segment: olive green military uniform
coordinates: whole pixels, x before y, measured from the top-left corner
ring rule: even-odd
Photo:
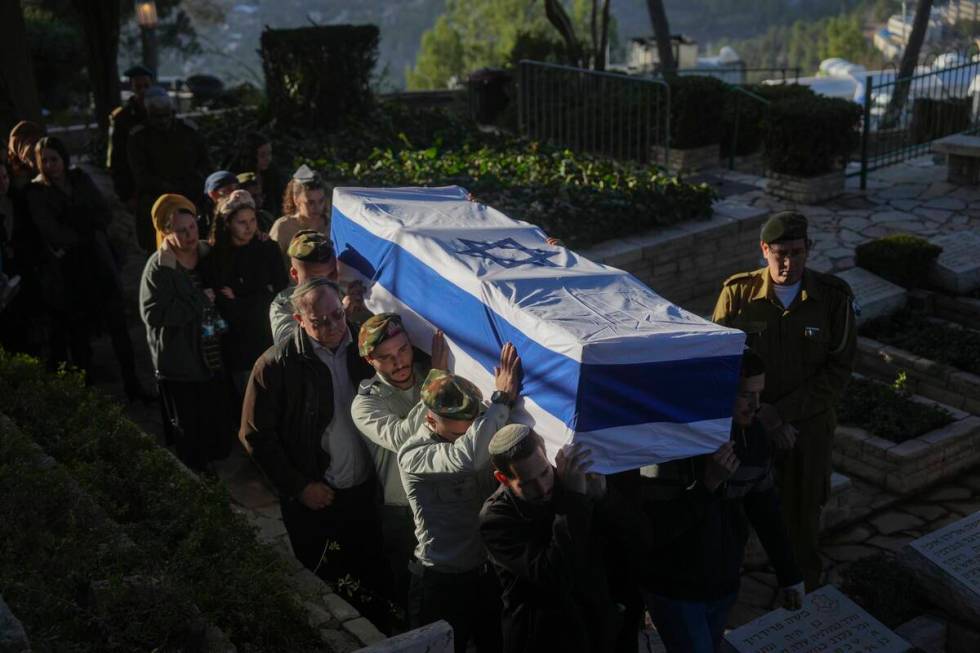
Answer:
[[[112,179],[115,192],[121,201],[127,202],[134,196],[135,187],[128,160],[128,138],[131,131],[138,126],[144,124],[146,117],[146,109],[132,96],[125,104],[117,108],[110,113],[109,142],[107,156],[107,165]]]
[[[783,422],[793,425],[799,431],[794,449],[777,456],[776,470],[785,520],[799,564],[804,571],[808,591],[817,588],[822,565],[818,552],[820,512],[829,495],[832,445],[836,423],[835,405],[851,374],[856,347],[856,335],[852,305],[853,295],[848,285],[836,277],[806,269],[803,275],[799,292],[788,308],[784,308],[775,294],[768,268],[731,276],[725,283],[711,318],[717,323],[746,331],[748,344],[766,360],[766,383],[761,399],[775,407]]]
[[[137,200],[136,228],[139,244],[150,253],[156,249],[155,234],[150,217],[150,209],[157,198],[164,193],[176,193],[186,197],[197,204],[202,195],[206,176],[212,171],[204,140],[192,126],[178,118],[174,118],[172,127],[166,131],[140,124],[130,132],[127,147],[127,156],[134,183]],[[206,238],[206,234],[200,234],[201,238]]]

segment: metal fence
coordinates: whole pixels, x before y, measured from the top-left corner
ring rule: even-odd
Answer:
[[[552,143],[575,150],[608,156],[623,160],[668,164],[670,143],[670,87],[662,80],[653,80],[526,60],[519,63],[519,121],[521,133],[527,137]]]
[[[976,132],[980,124],[980,58],[974,54],[948,53],[919,67],[912,77],[898,79],[893,69],[870,74],[865,78],[861,146],[849,175],[860,175],[860,187],[865,189],[868,172],[929,153],[932,141],[951,134]],[[906,96],[904,102],[895,102],[901,96]]]

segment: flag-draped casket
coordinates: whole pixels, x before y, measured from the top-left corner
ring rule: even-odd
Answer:
[[[400,312],[413,343],[428,352],[435,327],[444,330],[451,350],[451,369],[476,383],[488,398],[493,390],[493,372],[502,343],[512,341],[523,361],[523,403],[515,413],[515,420],[530,424],[545,438],[551,456],[566,442],[581,441],[592,449],[596,470],[608,473],[713,451],[728,439],[744,335],[700,318],[668,302],[626,272],[592,262],[561,246],[549,246],[540,228],[510,218],[491,207],[469,200],[461,187],[434,188],[336,188],[333,195],[332,236],[345,278],[362,278],[368,288],[366,303],[371,312]]]

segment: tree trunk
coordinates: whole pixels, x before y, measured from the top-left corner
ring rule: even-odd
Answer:
[[[549,21],[558,31],[565,43],[570,64],[579,67],[583,65],[581,47],[575,34],[574,27],[567,13],[560,0],[545,0],[545,6],[546,16]]]
[[[606,66],[606,53],[608,42],[608,32],[611,0],[602,0],[601,20],[599,30],[599,40],[595,46],[595,55],[593,61],[593,66],[595,70],[604,71]],[[593,0],[593,16],[595,13],[595,5],[600,0]]]
[[[676,70],[677,66],[672,50],[669,26],[664,7],[663,0],[647,0],[647,6],[657,45],[660,64],[660,72],[664,75],[672,74]]]
[[[911,84],[910,78],[914,75],[920,52],[928,26],[932,5],[932,0],[918,0],[911,33],[902,57],[891,99],[881,124],[882,129],[892,128],[898,124],[908,97]]]
[[[119,1],[108,1],[92,2],[88,0],[72,0],[73,7],[81,18],[86,42],[89,78],[93,92],[96,118],[101,132],[105,135],[108,129],[110,112],[120,104],[120,87],[117,60],[120,29],[121,5]]]
[[[0,25],[3,25],[3,36],[0,40],[0,129],[4,141],[11,127],[19,120],[28,120],[41,123],[41,110],[20,0],[0,0]]]

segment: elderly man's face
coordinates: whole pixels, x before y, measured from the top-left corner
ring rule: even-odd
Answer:
[[[309,337],[325,347],[334,348],[340,345],[347,331],[346,317],[338,293],[329,287],[325,286],[313,291],[314,299],[310,302],[311,297],[307,296],[303,310],[294,316]]]

